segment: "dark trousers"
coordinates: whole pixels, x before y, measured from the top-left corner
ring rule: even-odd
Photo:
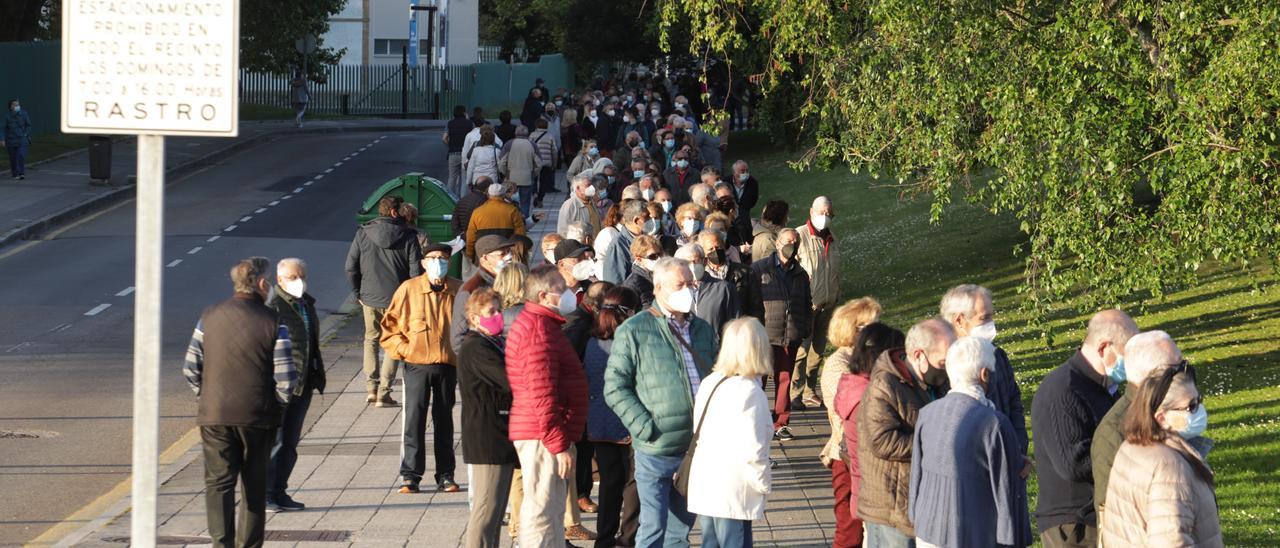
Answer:
[[[427,422],[427,412],[429,405],[434,429],[435,478],[437,482],[445,476],[452,478],[456,466],[453,448],[453,428],[452,409],[455,404],[456,368],[447,364],[419,365],[406,363],[403,372],[404,396],[402,422],[402,460],[400,474],[405,481],[419,483],[425,471],[425,433]]]
[[[834,510],[836,527],[833,548],[856,548],[862,546],[863,532],[863,525],[861,520],[856,517],[856,513],[852,506],[852,477],[847,464],[842,461],[833,461],[831,468],[834,499]]]
[[[600,475],[600,486],[598,495],[597,532],[596,548],[607,548],[634,541],[634,535],[639,523],[634,523],[629,537],[622,539],[624,543],[617,542],[622,523],[622,517],[628,482],[632,484],[631,492],[634,498],[634,480],[631,462],[632,458],[630,445],[601,442],[593,444]],[[638,522],[638,499],[632,506],[633,514],[631,522]]]
[[[575,443],[577,453],[575,470],[576,476],[576,490],[578,498],[590,498],[593,489],[594,479],[592,461],[595,456],[595,444],[584,439]]]
[[[1066,523],[1048,529],[1041,533],[1041,539],[1045,548],[1090,548],[1097,545],[1097,529],[1082,523]]]
[[[522,215],[525,219],[529,218],[531,211],[534,191],[536,183],[524,186],[518,186],[519,208]]]
[[[268,485],[267,496],[268,500],[275,500],[279,497],[287,494],[288,481],[298,458],[297,447],[302,435],[305,418],[312,401],[313,391],[308,387],[301,396],[296,396],[291,400],[284,413],[282,425],[277,431],[268,472]]]
[[[28,146],[24,144],[20,145],[10,145],[6,146],[11,169],[11,175],[15,177],[25,174],[25,164]]]
[[[546,193],[552,193],[556,191],[554,177],[555,173],[555,169],[549,166],[545,166],[540,169],[538,180],[537,200],[541,201]]]
[[[798,348],[798,343],[791,343],[786,346],[772,345],[773,355],[773,377],[776,391],[774,408],[771,414],[773,418],[775,430],[788,425],[791,409],[791,399],[790,395],[791,379],[795,364],[795,360]]]
[[[212,545],[216,547],[259,547],[263,545],[265,533],[265,510],[268,466],[277,428],[271,427],[212,426],[201,426],[205,472],[207,522]],[[238,532],[235,520],[235,489],[238,477],[241,483],[242,494]]]

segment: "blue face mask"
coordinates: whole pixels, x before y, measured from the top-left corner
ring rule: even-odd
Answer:
[[[675,145],[675,140],[673,139],[668,139],[664,140],[664,146],[668,149],[673,149]]]
[[[1123,355],[1121,356],[1112,367],[1107,368],[1106,372],[1109,379],[1116,385],[1122,385],[1127,381]]]
[[[1188,413],[1188,421],[1186,427],[1176,431],[1183,438],[1189,440],[1200,436],[1206,431],[1208,422],[1206,406],[1201,403],[1197,408],[1195,412],[1190,412],[1182,411],[1182,413]]]
[[[643,233],[651,235],[655,235],[659,232],[660,224],[651,218],[644,223],[643,228]]]
[[[633,178],[638,179],[639,179],[644,176],[646,172],[643,170],[637,170],[633,171]]]
[[[609,184],[613,184],[615,181],[615,176],[607,176],[607,181]]]
[[[688,166],[688,162],[689,161],[681,159],[683,160],[678,160],[675,162],[677,167],[681,169],[686,169]]]
[[[598,155],[600,150],[596,147],[590,147],[588,150],[589,155],[594,156]]]

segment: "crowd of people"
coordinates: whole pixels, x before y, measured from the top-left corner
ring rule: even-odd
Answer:
[[[597,546],[686,546],[696,523],[704,546],[752,546],[752,523],[763,518],[772,485],[770,447],[794,440],[789,418],[796,409],[823,409],[832,433],[816,457],[830,469],[837,547],[1028,546],[1034,542],[1027,479],[1038,474],[1037,526],[1044,546],[1222,545],[1204,434],[1208,419],[1190,367],[1164,331],[1142,331],[1124,311],[1104,309],[1090,320],[1080,349],[1042,381],[1027,412],[1010,355],[997,345],[996,304],[986,287],[963,283],[942,295],[937,315],[900,331],[881,321],[882,307],[873,297],[846,298],[832,200],[818,195],[800,220],[782,199],[758,204],[761,189],[744,161],[720,171],[721,140],[704,133],[685,101],[643,84],[566,97],[535,86],[515,128],[493,127],[459,107],[448,131],[450,184],[466,189],[453,216],[454,228],[465,241],[462,279],[449,276],[451,245],[427,241],[411,224],[413,212],[394,196],[382,199],[379,217],[358,229],[346,266],[365,318],[364,372],[370,404],[404,408],[400,493],[418,493],[426,471],[425,430],[431,414],[436,490],[458,492],[453,442],[455,393],[461,396],[462,457],[469,470],[470,518],[465,546],[498,547],[505,515],[509,534],[522,547],[563,546],[566,540],[590,540]],[[261,539],[263,512],[302,508],[285,493],[309,393],[324,386],[313,301],[305,291],[305,265],[293,258],[280,262],[273,291],[264,259],[253,257],[232,268],[236,297],[206,310],[192,340],[184,373],[199,395],[209,486],[209,522],[215,544],[231,542],[235,476],[270,487],[246,492],[241,538]],[[555,231],[535,243],[525,233],[534,207],[556,188],[556,167],[567,166],[567,191]],[[389,393],[398,369],[404,377],[402,403]],[[596,513],[597,532],[582,527],[581,513]],[[1037,439],[1029,453],[1028,415]]]

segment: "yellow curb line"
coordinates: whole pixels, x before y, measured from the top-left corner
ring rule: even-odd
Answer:
[[[131,474],[113,488],[25,544],[32,547],[57,546],[72,546],[131,508],[127,503],[132,487]],[[196,455],[191,451],[200,441],[199,427],[194,427],[167,448],[159,457],[159,464],[163,468],[157,485],[163,485],[192,461]],[[333,335],[344,320],[350,317],[359,306],[354,295],[350,295],[337,312],[326,317],[321,326],[322,340]]]

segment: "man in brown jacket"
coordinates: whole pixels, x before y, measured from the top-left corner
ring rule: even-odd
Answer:
[[[907,333],[905,353],[902,349],[891,349],[882,353],[875,364],[857,416],[858,432],[858,462],[862,472],[862,480],[858,495],[858,516],[864,521],[868,548],[905,548],[914,545],[915,534],[908,512],[913,437],[919,410],[942,394],[940,387],[946,384],[945,363],[948,349],[955,340],[954,330],[945,322],[935,318],[917,324]]]
[[[434,425],[435,480],[440,491],[455,492],[460,489],[453,479],[454,467],[452,409],[455,402],[456,374],[456,357],[450,342],[451,315],[461,281],[447,277],[448,261],[451,249],[447,244],[434,244],[426,248],[422,264],[424,274],[406,281],[396,291],[382,321],[382,346],[389,356],[404,361],[403,382],[404,392],[402,396],[404,404],[401,475],[403,482],[400,493],[416,493],[425,470],[425,443],[426,413],[429,404]]]
[[[478,265],[480,258],[475,249],[477,240],[488,235],[498,236],[505,240],[515,235],[526,235],[526,228],[524,218],[517,207],[505,197],[511,189],[509,185],[494,183],[487,188],[488,199],[473,211],[466,231],[466,258]]]

